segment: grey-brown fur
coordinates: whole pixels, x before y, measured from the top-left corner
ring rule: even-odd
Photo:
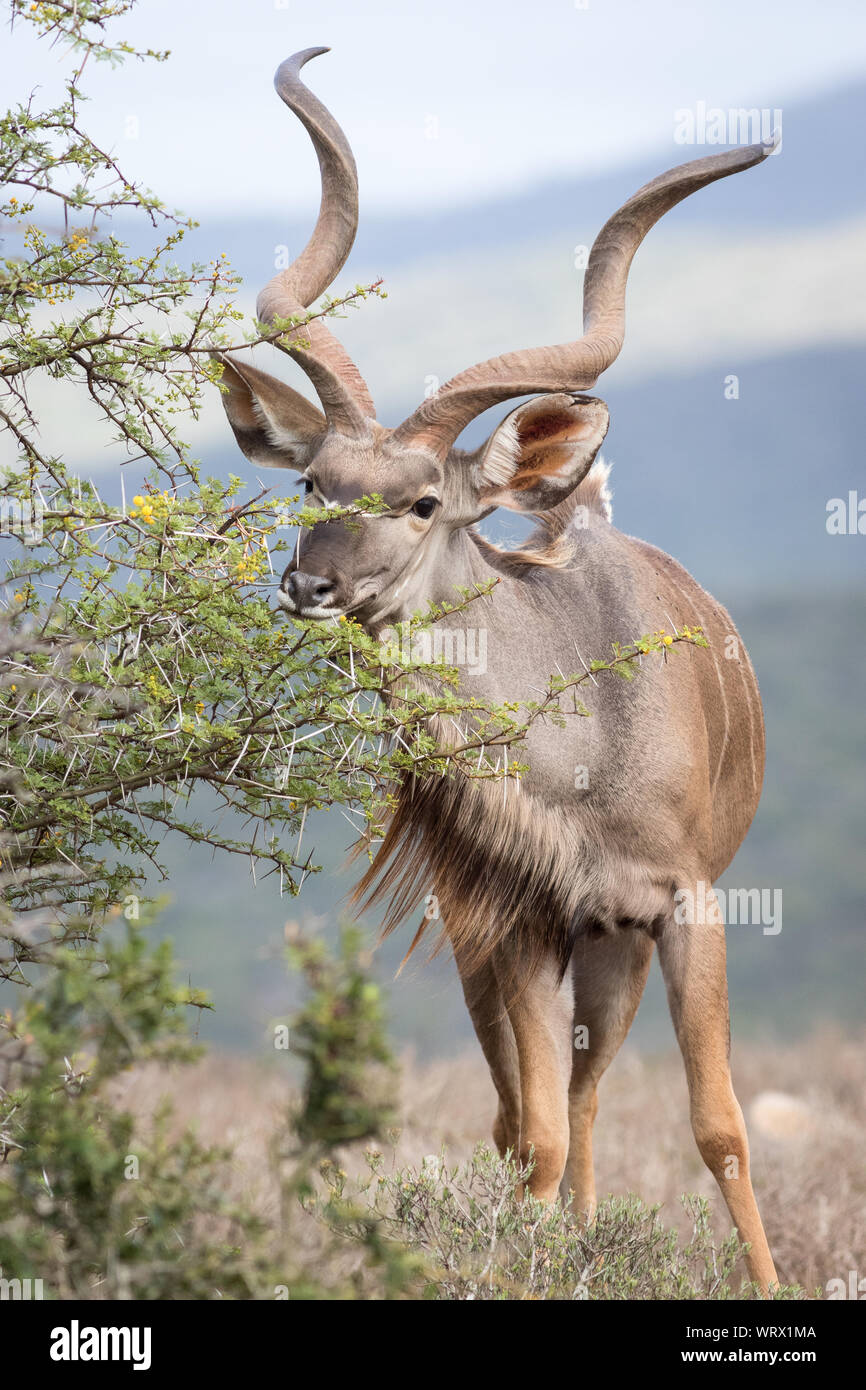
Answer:
[[[514,563],[472,534],[455,533],[429,596],[434,602],[453,597],[455,587],[501,579],[491,597],[448,619],[449,624],[487,625],[488,672],[462,676],[460,689],[484,701],[535,700],[555,664],[564,673],[581,671],[588,658],[609,652],[611,643],[663,628],[701,625],[711,648],[682,649],[666,658],[650,653],[638,679],[628,683],[608,674],[581,692],[592,718],[571,717],[564,731],[543,723],[532,728],[520,757],[531,767],[518,786],[450,779],[428,780],[406,789],[381,850],[361,885],[375,901],[394,895],[386,926],[393,929],[434,887],[449,934],[478,962],[505,937],[518,939],[526,962],[549,950],[566,967],[576,934],[631,926],[656,934],[672,913],[675,888],[698,879],[703,868],[714,881],[731,860],[755,812],[763,773],[763,724],[755,676],[729,615],[667,556],[613,529],[599,504],[601,478],[582,490],[591,507],[587,527],[569,532],[569,556],[556,567]],[[575,789],[576,769],[587,768],[589,786]],[[739,656],[718,657],[734,638]],[[736,711],[735,727],[725,726],[724,709]]]

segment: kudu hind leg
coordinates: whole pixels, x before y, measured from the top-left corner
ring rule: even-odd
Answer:
[[[592,1147],[593,1124],[598,1106],[597,1085],[625,1039],[640,1002],[652,958],[653,942],[644,932],[632,929],[599,936],[586,937],[577,944],[572,961],[574,1004],[574,1045],[569,1096],[570,1140],[565,1182],[572,1195],[574,1211],[591,1218],[596,1203]]]
[[[752,1188],[749,1166],[749,1148],[742,1112],[733,1090],[729,1060],[729,1023],[724,926],[717,924],[677,924],[669,921],[659,942],[659,955],[673,1020],[684,1061],[690,1096],[691,1124],[700,1153],[718,1183],[741,1239],[751,1247],[745,1259],[750,1278],[766,1290],[778,1280]]]

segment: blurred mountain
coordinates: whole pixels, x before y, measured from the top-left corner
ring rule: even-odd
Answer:
[[[866,575],[866,536],[827,534],[827,502],[857,488],[866,498],[866,472],[862,454],[864,353],[859,349],[799,353],[749,364],[740,371],[738,399],[726,399],[723,374],[709,369],[685,377],[604,391],[613,416],[604,454],[613,461],[614,522],[620,529],[648,538],[675,557],[724,599],[754,602],[760,594],[805,586],[814,592],[846,584],[862,592]]]

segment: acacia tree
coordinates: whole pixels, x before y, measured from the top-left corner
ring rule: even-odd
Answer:
[[[81,124],[82,76],[87,60],[165,59],[109,41],[104,28],[128,3],[18,4],[12,15],[67,43],[74,66],[61,105],[40,113],[30,101],[2,117],[1,215],[18,240],[18,251],[4,260],[0,280],[0,421],[19,457],[2,482],[5,526],[24,542],[8,557],[5,659],[1,688],[7,857],[27,871],[6,883],[14,907],[36,907],[46,865],[65,864],[53,898],[89,920],[122,902],[167,830],[203,841],[278,874],[282,887],[294,893],[311,861],[297,846],[308,810],[340,803],[370,817],[400,771],[473,762],[480,740],[518,736],[517,720],[478,715],[469,745],[442,759],[425,729],[430,711],[456,716],[469,707],[440,670],[438,696],[421,693],[398,707],[388,701],[396,671],[356,625],[289,624],[266,602],[292,497],[243,497],[241,481],[205,478],[179,433],[222,375],[213,349],[232,347],[241,315],[231,301],[238,281],[225,257],[181,270],[173,260],[188,226],[122,173],[113,156],[94,145]],[[108,425],[125,477],[146,466],[146,478],[118,508],[42,447],[27,390],[36,375],[78,386]],[[203,825],[185,813],[192,788],[206,783],[224,808],[244,816],[244,833]],[[153,245],[133,256],[113,229],[120,212],[150,225]],[[281,342],[281,331],[305,320],[289,320],[275,329],[253,325],[241,343]],[[379,288],[358,286],[316,312],[330,314]],[[322,517],[316,509],[298,508],[293,523],[307,526]]]

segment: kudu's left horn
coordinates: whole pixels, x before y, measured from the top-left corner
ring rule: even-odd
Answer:
[[[356,165],[347,139],[332,115],[300,80],[300,69],[312,58],[330,51],[325,46],[301,51],[286,59],[276,71],[274,84],[280,97],[302,122],[310,136],[318,158],[321,175],[321,201],[317,223],[306,247],[289,267],[279,272],[265,286],[257,298],[257,317],[265,323],[302,314],[325,292],[345,263],[354,241],[358,223],[358,186]],[[371,395],[358,369],[321,318],[287,335],[287,348],[312,381],[331,427],[338,432],[359,438],[367,433],[375,412]]]

